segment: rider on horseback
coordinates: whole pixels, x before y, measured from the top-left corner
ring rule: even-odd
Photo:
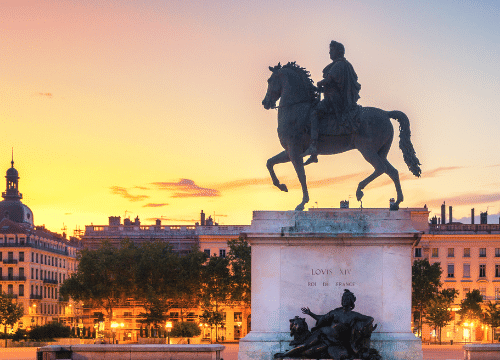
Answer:
[[[316,106],[311,115],[311,141],[309,146],[303,155],[311,155],[305,164],[318,161],[317,159],[318,151],[317,147],[319,131],[318,128],[318,119],[327,116],[333,116],[335,124],[327,127],[334,130],[332,135],[340,135],[346,131],[352,131],[352,123],[357,121],[353,118],[359,118],[359,107],[356,102],[360,98],[359,93],[361,86],[357,81],[358,78],[353,67],[344,57],[345,50],[343,45],[333,40],[330,44],[330,57],[332,62],[323,69],[323,79],[317,83],[317,87],[320,92],[324,92],[324,99]]]

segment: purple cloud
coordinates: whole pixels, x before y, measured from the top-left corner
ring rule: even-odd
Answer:
[[[161,190],[174,191],[174,194],[170,197],[176,198],[199,197],[216,197],[220,196],[219,190],[200,187],[201,186],[196,185],[194,181],[189,179],[181,179],[177,182],[157,182],[151,183],[156,187]]]

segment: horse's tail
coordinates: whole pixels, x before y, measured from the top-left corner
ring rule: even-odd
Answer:
[[[387,113],[391,118],[395,119],[399,122],[400,138],[399,146],[403,153],[403,158],[409,169],[416,177],[420,177],[421,173],[420,165],[421,165],[417,157],[410,138],[411,134],[409,120],[407,116],[403,112],[399,111],[391,111]]]

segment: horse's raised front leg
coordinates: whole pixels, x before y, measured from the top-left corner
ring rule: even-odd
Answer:
[[[276,175],[274,171],[274,165],[278,164],[283,163],[289,162],[290,160],[286,152],[284,151],[280,153],[269,159],[268,159],[267,163],[267,167],[268,169],[274,185],[280,189],[281,191],[288,192],[287,186],[284,184],[280,183],[280,182]]]
[[[296,207],[295,211],[303,211],[305,205],[309,200],[308,190],[307,187],[305,171],[301,153],[299,149],[295,149],[289,152],[289,157],[294,167],[301,185],[303,193],[303,198],[301,203]]]

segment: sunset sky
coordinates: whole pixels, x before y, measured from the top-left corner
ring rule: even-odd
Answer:
[[[418,179],[409,173],[395,139],[388,158],[400,172],[405,199],[401,207],[420,207],[427,203],[432,215],[439,215],[441,202],[454,206],[454,220],[469,222],[470,208],[490,212],[490,222],[497,223],[500,211],[500,26],[500,2],[496,1],[260,1],[175,1],[103,0],[57,1],[0,0],[0,118],[3,136],[0,145],[0,172],[10,168],[12,147],[24,203],[33,210],[35,223],[61,233],[64,225],[70,235],[76,227],[107,224],[108,216],[139,217],[144,225],[162,217],[164,224],[194,224],[202,209],[224,225],[250,224],[253,210],[293,210],[303,196],[291,164],[277,165],[276,172],[291,190],[286,194],[273,187],[265,165],[267,160],[282,150],[276,134],[277,112],[261,107],[270,74],[268,66],[294,61],[309,70],[315,82],[321,80],[322,69],[329,63],[328,46],[332,38],[342,43],[362,85],[359,104],[406,112],[410,120],[413,144],[422,165],[422,177]],[[356,150],[343,154],[326,157],[306,168],[311,200],[307,207],[338,207],[341,200],[350,199],[351,207],[360,207],[354,196],[357,184],[373,170]],[[385,174],[366,188],[362,207],[387,207],[396,190]]]

